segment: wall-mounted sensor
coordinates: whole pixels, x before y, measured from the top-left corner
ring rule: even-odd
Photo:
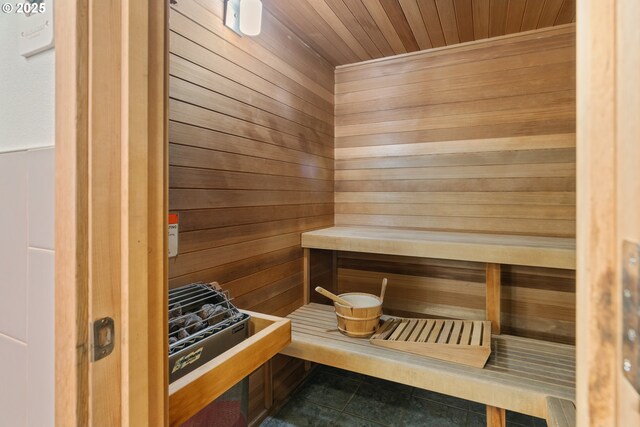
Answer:
[[[20,28],[19,47],[20,54],[25,57],[31,56],[51,48],[54,46],[54,0],[29,0],[24,2],[15,4],[15,8],[12,12],[21,20]]]

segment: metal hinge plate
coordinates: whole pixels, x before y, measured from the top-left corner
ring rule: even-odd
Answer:
[[[622,367],[624,375],[639,394],[640,392],[640,244],[627,241],[623,241],[622,290],[623,322]]]
[[[114,323],[113,319],[109,317],[98,319],[93,323],[93,342],[92,361],[97,361],[109,355],[113,350],[115,342],[115,338]]]

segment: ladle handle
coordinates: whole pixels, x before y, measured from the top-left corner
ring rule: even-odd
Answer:
[[[381,303],[383,302],[387,285],[387,278],[383,278],[382,283],[380,298]]]
[[[315,291],[328,298],[342,305],[349,307],[353,307],[353,305],[347,301],[334,294],[327,290],[319,286],[315,288]]]

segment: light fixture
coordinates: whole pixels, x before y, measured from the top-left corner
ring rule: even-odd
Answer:
[[[241,0],[240,7],[240,29],[242,33],[251,36],[259,35],[261,29],[262,4],[261,0]]]
[[[254,36],[259,34],[261,30],[262,4],[261,0],[225,0],[225,25],[240,35]]]

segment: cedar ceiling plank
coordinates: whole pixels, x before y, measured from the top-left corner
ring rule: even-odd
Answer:
[[[326,1],[322,0],[323,1],[313,1],[307,2],[315,11],[331,28],[344,42],[358,56],[360,60],[365,60],[370,59],[369,54],[356,38],[353,35],[334,11],[329,6]]]
[[[473,11],[472,8],[472,0],[454,0],[454,4],[456,15],[458,31],[460,42],[466,42],[474,40]]]
[[[507,14],[508,2],[504,0],[491,0],[490,3],[490,32],[489,30],[490,37],[500,36],[505,34],[505,30]]]
[[[417,0],[399,0],[400,5],[421,51],[432,47],[432,44],[418,6]]]
[[[460,42],[458,31],[458,27],[453,0],[436,0],[436,5],[441,25],[445,39],[446,45],[456,44]]]
[[[556,20],[563,3],[563,0],[546,0],[538,22],[537,28],[542,28],[546,27],[553,26]]]
[[[438,47],[445,46],[446,44],[445,38],[443,33],[437,8],[434,0],[422,0],[418,3],[420,8],[421,14],[433,46]]]
[[[527,31],[531,30],[536,29],[544,4],[544,0],[527,0],[523,19],[520,31]]]
[[[391,56],[395,54],[392,48],[386,39],[384,35],[363,4],[360,0],[342,0],[351,11],[361,25],[384,56]]]
[[[556,19],[555,25],[560,25],[569,23],[574,22],[575,17],[576,5],[576,0],[564,0],[564,1]]]
[[[279,23],[289,28],[296,38],[316,52],[318,57],[333,66],[341,65],[453,44],[575,22],[576,0],[264,0],[265,6]]]
[[[378,26],[393,49],[395,54],[399,54],[407,52],[402,41],[379,0],[365,0],[363,3]]]
[[[509,0],[506,24],[505,34],[510,34],[519,32],[521,27],[527,0]]]
[[[420,50],[419,46],[398,0],[381,0],[381,3],[388,17],[400,38],[407,52],[412,52]]]
[[[349,59],[336,50],[331,48],[332,46],[324,36],[310,23],[306,21],[296,8],[285,7],[283,0],[265,0],[265,8],[271,12],[273,16],[279,20],[300,38],[334,66],[342,64],[349,63]]]
[[[476,40],[490,37],[489,36],[489,20],[490,12],[489,5],[489,0],[472,0],[473,14],[474,36]]]
[[[342,0],[325,0],[329,6],[342,21],[346,27],[350,30],[353,35],[367,51],[370,58],[378,58],[384,55],[383,54],[373,41],[369,35],[355,17],[352,12]]]

